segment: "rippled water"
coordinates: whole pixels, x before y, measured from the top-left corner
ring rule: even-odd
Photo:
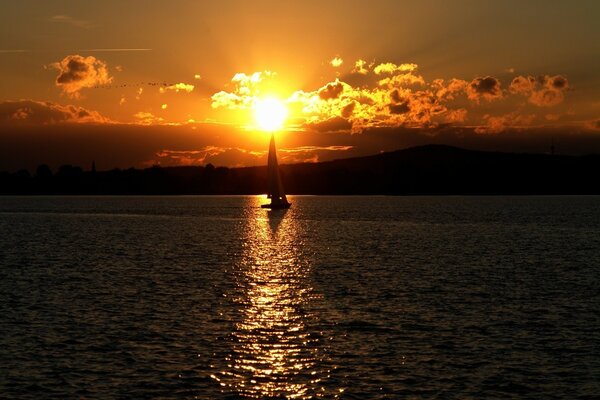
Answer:
[[[0,206],[0,398],[294,398],[389,399],[404,398],[593,398],[600,390],[600,197],[294,197],[291,210],[269,211],[258,208],[263,199],[255,197],[3,197]]]

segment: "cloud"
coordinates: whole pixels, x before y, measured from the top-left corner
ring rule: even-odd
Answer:
[[[391,114],[404,114],[410,112],[409,100],[401,95],[398,89],[394,89],[390,94],[391,103],[387,105]]]
[[[155,153],[156,158],[145,162],[146,166],[156,165],[167,166],[199,166],[209,164],[220,166],[226,165],[230,167],[256,165],[262,165],[266,164],[267,150],[258,151],[236,147],[231,147],[211,146],[210,145],[190,150],[180,150],[164,149]],[[338,152],[345,152],[354,148],[354,146],[348,145],[341,145],[319,146],[311,145],[313,146],[305,146],[282,148],[278,148],[278,156],[280,163],[285,163],[318,162],[321,156],[326,156],[325,159],[331,159],[331,157],[325,155]]]
[[[558,90],[565,90],[569,88],[568,80],[564,77],[560,75],[551,76],[545,75],[543,81],[544,85],[551,89]]]
[[[231,80],[233,86],[232,90],[228,91],[223,90],[214,94],[211,98],[212,102],[211,104],[212,108],[243,109],[251,108],[256,102],[261,92],[261,83],[270,78],[275,76],[275,73],[271,71],[259,71],[249,75],[244,73],[236,73]]]
[[[352,101],[342,108],[341,115],[342,117],[347,119],[347,118],[351,117],[353,113],[356,106],[356,102]]]
[[[561,75],[555,75],[553,76],[545,75],[536,78],[532,76],[518,76],[513,79],[508,89],[513,93],[527,96],[530,103],[540,107],[548,107],[555,106],[563,102],[564,98],[564,92],[569,89],[568,79]]]
[[[505,115],[499,116],[493,116],[487,115],[483,118],[487,121],[486,125],[480,126],[475,128],[475,133],[482,134],[495,134],[500,133],[508,129],[517,127],[520,128],[526,127],[532,124],[536,117],[535,114],[523,115],[516,112],[512,112]]]
[[[368,73],[371,66],[364,60],[360,59],[355,62],[355,66],[353,70],[352,69],[352,73],[355,73],[365,75]]]
[[[299,103],[303,105],[299,108],[305,116],[307,122],[306,126],[326,131],[331,129],[319,128],[319,123],[324,123],[324,127],[330,125],[331,121],[344,122],[343,131],[359,132],[366,128],[376,126],[388,126],[432,124],[433,120],[447,111],[447,107],[442,104],[443,99],[438,99],[432,90],[415,90],[409,86],[414,80],[404,78],[408,74],[424,84],[423,78],[413,75],[400,72],[390,78],[400,77],[383,86],[379,85],[372,87],[354,87],[338,79],[313,92],[297,91],[289,100],[291,104]],[[351,131],[346,127],[351,124]]]
[[[343,131],[350,132],[352,127],[352,123],[346,119],[338,116],[325,120],[312,123],[308,123],[304,126],[309,130],[319,132],[336,132]]]
[[[152,161],[153,164],[157,164],[165,166],[181,166],[204,165],[205,161],[208,157],[213,157],[228,150],[229,149],[215,146],[206,146],[196,150],[167,150],[169,149],[162,150],[156,153],[157,159]]]
[[[183,91],[189,93],[193,91],[195,87],[195,86],[191,84],[182,83],[178,83],[164,87],[159,88],[160,93],[163,93],[167,91],[167,90],[171,90],[177,92]]]
[[[538,105],[553,105],[564,100],[563,92],[569,89],[569,82],[561,75],[545,76],[541,78],[516,77],[505,91],[497,77],[483,75],[470,80],[456,78],[427,80],[418,73],[418,65],[413,63],[371,62],[360,59],[344,74],[334,71],[338,78],[312,90],[298,90],[285,99],[290,110],[290,115],[297,127],[304,127],[315,132],[342,132],[361,133],[370,128],[399,127],[420,128],[434,128],[438,126],[464,124],[468,120],[472,127],[479,127],[479,131],[489,133],[502,131],[513,125],[518,128],[529,125],[535,117],[512,113],[510,108],[519,106],[513,95],[527,95],[531,103]],[[261,83],[273,73],[267,71],[248,74],[241,73],[234,75],[229,88],[212,95],[212,108],[224,107],[235,110],[251,108],[262,93]],[[505,98],[497,107],[502,107],[504,115],[500,116],[483,115],[485,111],[491,114],[491,106],[479,107],[480,101],[491,102]]]
[[[257,90],[258,86],[262,82],[267,78],[274,76],[275,74],[274,72],[266,70],[267,71],[261,71],[255,72],[249,75],[242,73],[236,73],[233,77],[231,81],[235,86],[237,91],[242,94],[250,94],[253,90]]]
[[[534,89],[536,85],[536,79],[531,76],[526,77],[522,76],[516,76],[511,82],[509,86],[509,92],[517,94],[530,94]]]
[[[374,67],[373,72],[378,75],[385,74],[391,74],[399,72],[410,72],[414,71],[418,68],[417,64],[412,63],[408,63],[397,65],[393,63],[382,63]]]
[[[329,62],[331,66],[336,67],[334,68],[340,67],[343,63],[343,59],[338,56],[336,56]]]
[[[149,112],[148,112],[141,111],[134,114],[134,118],[136,118],[138,124],[143,125],[151,125],[160,124],[164,122],[164,119],[160,117],[156,117],[156,116]]]
[[[461,109],[449,110],[448,111],[445,117],[445,122],[450,123],[461,123],[465,122],[468,113],[466,109],[464,108],[459,108]]]
[[[76,19],[71,17],[67,15],[57,15],[50,17],[51,22],[67,24],[75,27],[80,28],[88,29],[97,26],[91,22],[86,20]]]
[[[425,81],[423,77],[419,75],[415,75],[410,72],[408,73],[404,73],[398,74],[381,80],[377,83],[381,86],[385,86],[390,88],[397,87],[413,85],[425,85]]]
[[[328,100],[338,98],[343,91],[344,87],[342,83],[337,78],[335,82],[331,82],[322,87],[318,92],[319,97],[324,100]]]
[[[562,91],[558,90],[544,88],[544,89],[537,91],[532,92],[529,98],[529,102],[537,106],[542,107],[549,107],[557,105],[563,102],[564,98],[564,95]]]
[[[446,84],[444,79],[434,79],[431,84],[431,88],[435,91],[435,95],[441,100],[446,101],[450,100],[454,100],[457,95],[466,91],[467,86],[469,83],[463,79],[452,79]]]
[[[489,101],[497,100],[503,97],[500,81],[496,78],[489,76],[484,78],[478,77],[471,81],[466,88],[468,98],[477,102],[478,102],[482,99]]]
[[[267,151],[256,151],[235,147],[228,147],[212,146],[208,145],[197,149],[189,150],[161,150],[154,155],[158,158],[146,162],[145,165],[178,166],[199,166],[208,164],[212,164],[216,166],[221,166],[238,167],[254,165],[264,165],[266,161],[266,157]],[[282,149],[277,150],[281,154]],[[280,154],[280,162],[283,159]]]
[[[332,145],[330,146],[303,146],[292,148],[280,148],[278,151],[281,163],[291,164],[294,163],[312,163],[319,162],[324,156],[328,159],[333,158],[328,154],[339,152],[346,152],[353,149],[355,146],[343,145]]]
[[[564,92],[569,89],[568,79],[560,75],[551,76],[545,75],[545,76],[538,78],[538,84],[542,89],[532,91],[528,101],[540,107],[548,107],[557,105],[563,102],[564,98]]]
[[[92,56],[69,55],[62,60],[50,65],[60,72],[55,81],[56,86],[60,87],[64,93],[74,98],[78,98],[80,90],[84,88],[89,88],[110,83],[113,78],[109,76],[108,69],[106,63]]]
[[[5,125],[49,125],[65,123],[111,123],[111,120],[97,112],[73,105],[62,105],[50,102],[46,102],[30,100],[20,100],[18,101],[6,101],[0,102],[0,124]]]

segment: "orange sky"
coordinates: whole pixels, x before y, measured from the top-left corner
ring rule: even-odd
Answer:
[[[277,134],[282,162],[315,161],[387,151],[422,143],[443,143],[496,150],[545,152],[554,141],[565,153],[600,152],[600,53],[599,2],[535,1],[523,2],[435,1],[341,1],[292,3],[271,1],[223,1],[216,4],[188,1],[132,1],[126,2],[25,1],[0,4],[0,160],[0,169],[32,168],[42,161],[56,167],[62,163],[89,163],[93,157],[101,168],[186,164],[253,165],[263,163],[268,136],[255,130],[253,107],[264,96],[278,96],[290,110],[285,128]]]

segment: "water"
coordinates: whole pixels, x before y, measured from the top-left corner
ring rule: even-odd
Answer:
[[[591,398],[600,392],[600,197],[294,197],[290,211],[269,211],[258,208],[263,199],[255,197],[0,197],[0,382],[0,398],[189,398],[212,399],[263,398],[389,399],[406,398]]]

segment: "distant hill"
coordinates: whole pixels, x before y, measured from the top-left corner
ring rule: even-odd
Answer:
[[[600,194],[600,180],[597,173],[600,169],[600,155],[574,156],[473,151],[449,146],[429,145],[364,157],[343,159],[328,162],[282,165],[281,172],[286,192],[290,194],[323,194],[342,195],[365,194],[403,195],[440,194],[446,195],[471,194]],[[84,172],[80,167],[62,166],[55,175],[46,166],[40,166],[33,176],[26,171],[14,173],[0,173],[0,194],[201,194],[258,194],[266,192],[266,167],[229,168],[208,166],[202,167],[157,167],[96,172]]]

